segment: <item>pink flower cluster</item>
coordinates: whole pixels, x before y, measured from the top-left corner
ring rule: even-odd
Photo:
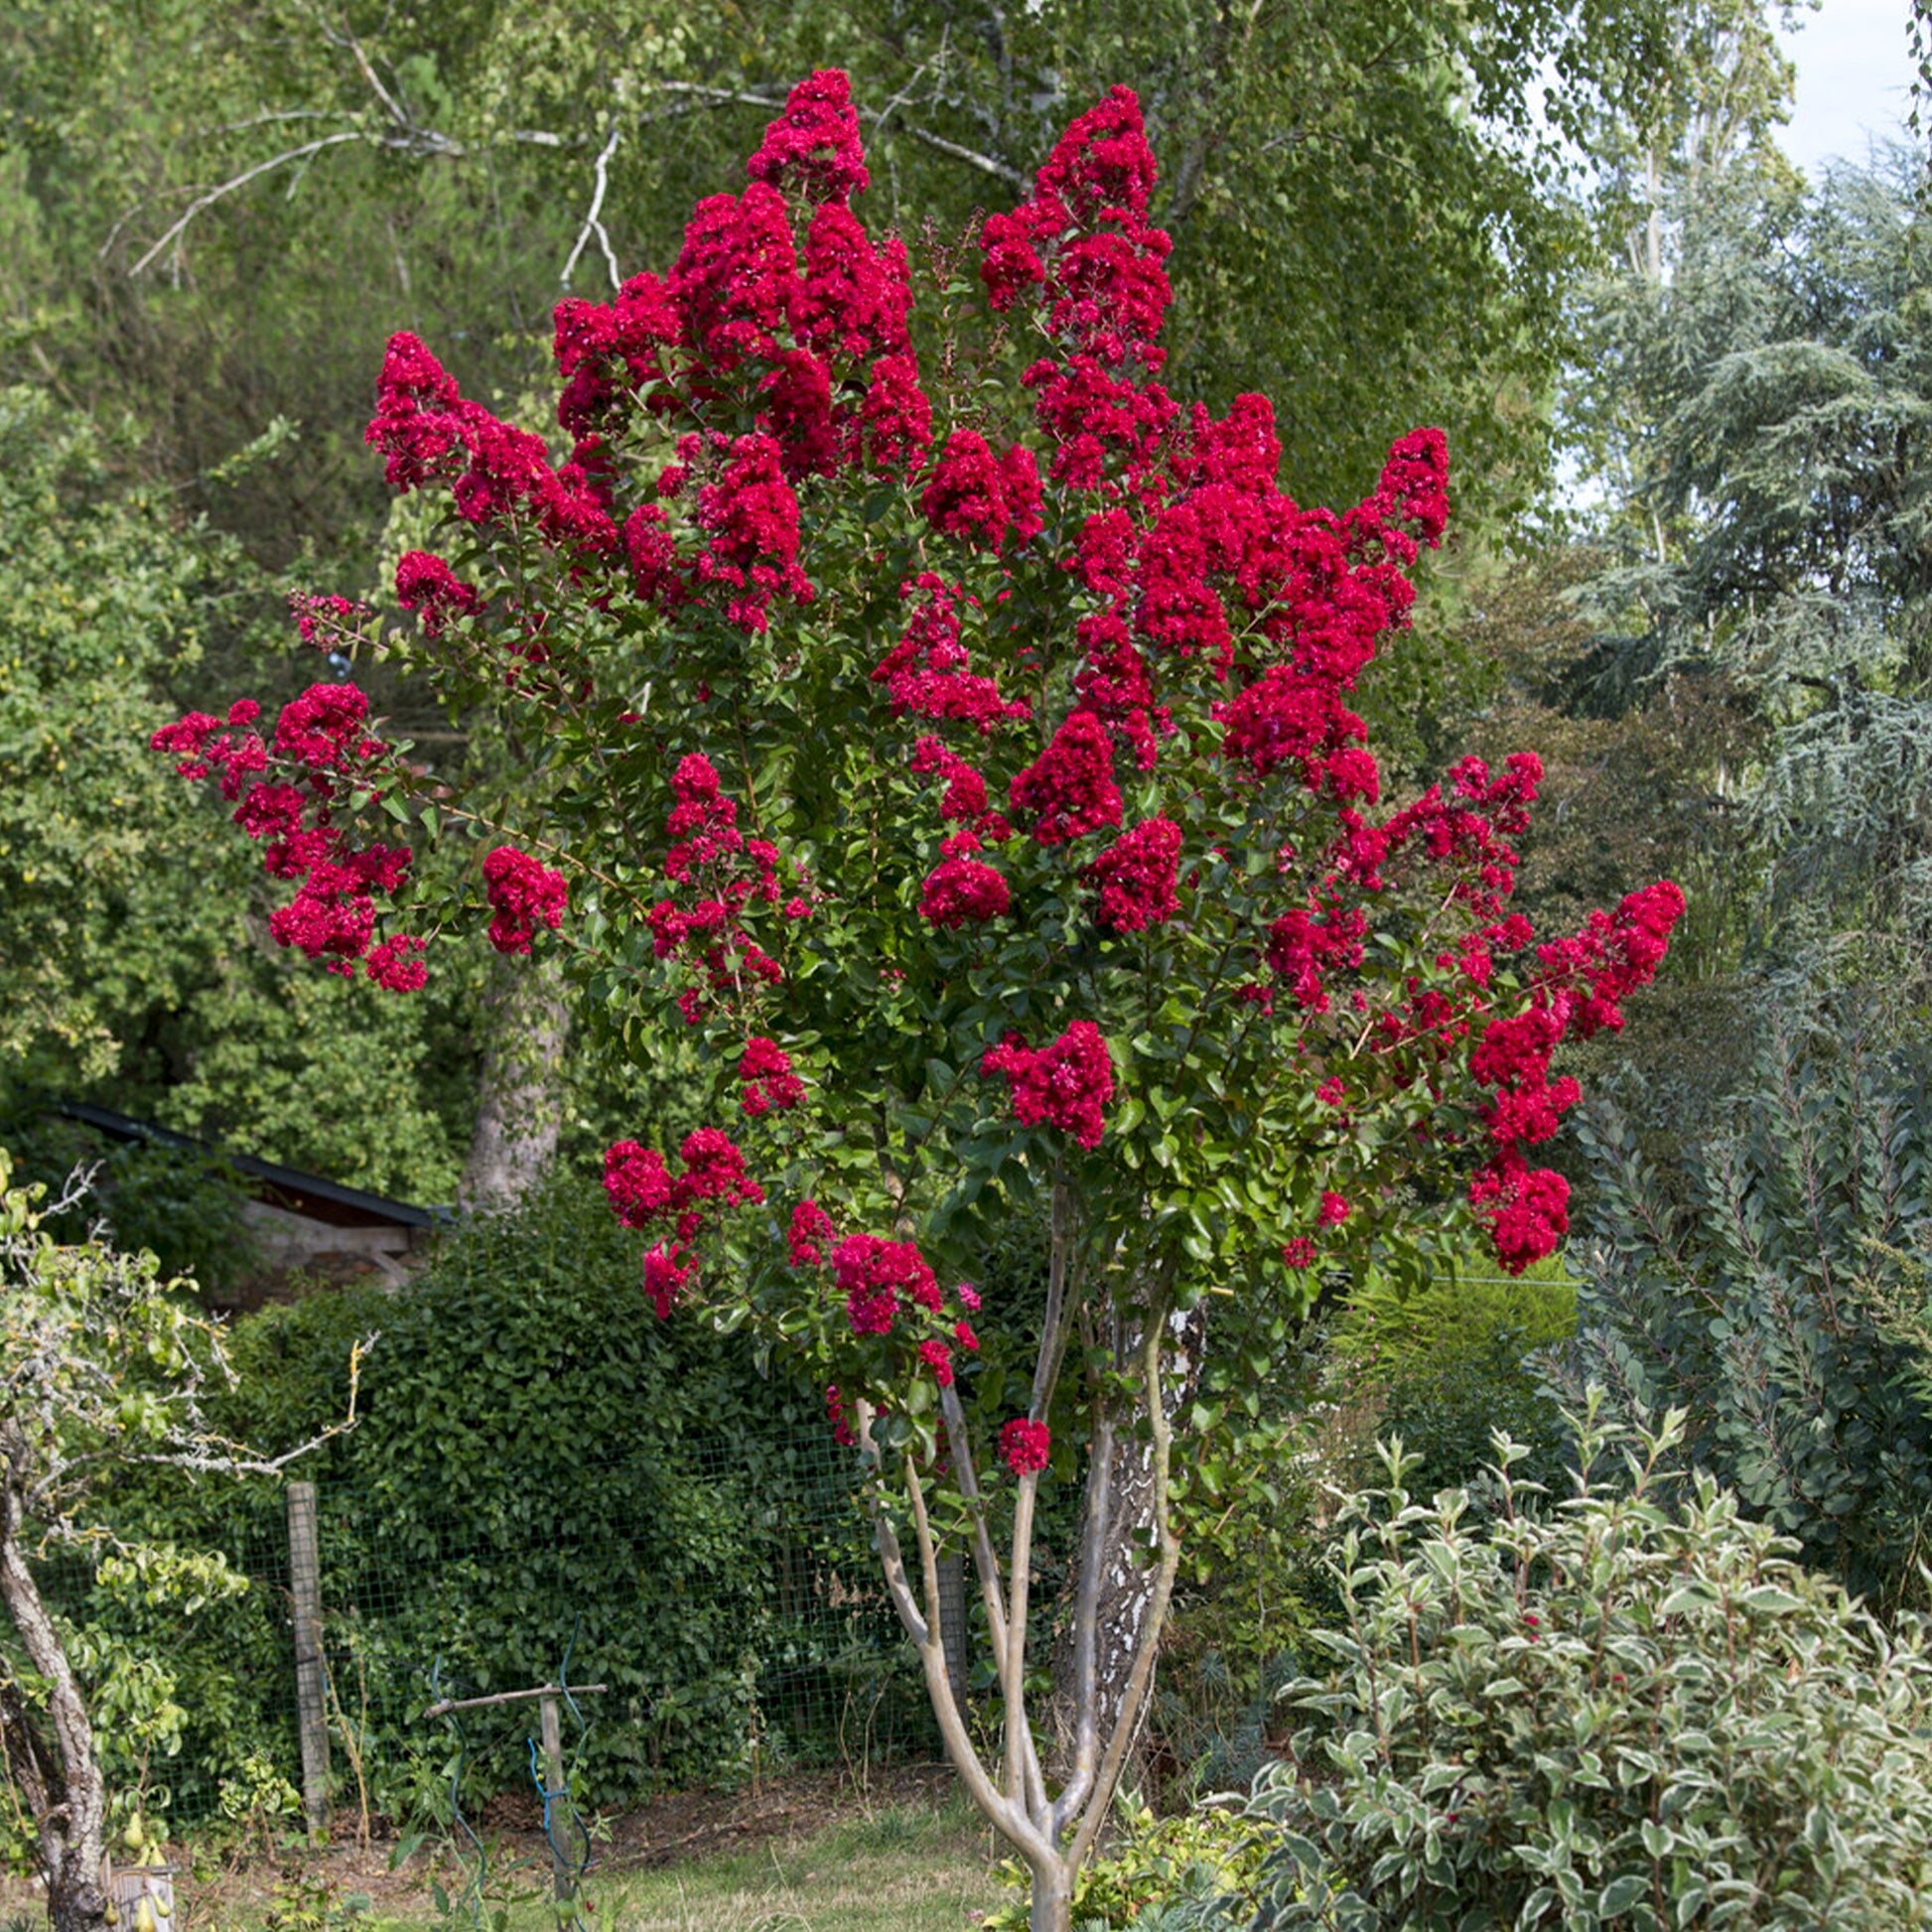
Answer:
[[[1102,852],[1087,870],[1087,879],[1099,888],[1095,912],[1096,921],[1119,933],[1134,932],[1165,923],[1178,910],[1176,888],[1181,837],[1178,826],[1163,816],[1138,823]]]
[[[743,1090],[741,1104],[746,1116],[757,1117],[770,1111],[787,1111],[804,1099],[804,1081],[795,1073],[790,1057],[769,1037],[752,1035],[741,1058],[738,1071]]]
[[[982,1055],[982,1075],[1004,1074],[1009,1082],[1015,1114],[1023,1125],[1050,1125],[1068,1133],[1085,1149],[1096,1148],[1104,1134],[1104,1108],[1114,1094],[1112,1061],[1104,1036],[1092,1022],[1076,1021],[1049,1046],[1031,1050],[1018,1035],[1009,1035],[1005,1042]]]
[[[483,869],[492,915],[488,930],[489,943],[501,954],[529,954],[536,925],[557,929],[567,906],[567,885],[563,875],[510,846],[498,846],[485,857]]]
[[[312,648],[329,651],[359,638],[359,625],[373,615],[367,606],[336,595],[292,592],[288,600],[301,641]]]
[[[914,607],[900,639],[872,672],[872,681],[886,686],[894,713],[968,723],[987,736],[1007,721],[1031,718],[1033,709],[1025,700],[1005,701],[994,678],[969,673],[971,654],[961,640],[958,591],[935,573],[924,572],[900,589],[901,599]]]
[[[1013,778],[1009,797],[1016,813],[1033,817],[1033,837],[1042,846],[1070,841],[1122,820],[1122,799],[1113,774],[1111,742],[1101,721],[1090,711],[1076,710],[1068,714],[1037,759]]]
[[[1051,1438],[1047,1424],[1024,1418],[1013,1418],[1003,1425],[1000,1440],[1002,1457],[1017,1475],[1043,1470],[1049,1461]]]
[[[699,1237],[708,1219],[735,1205],[763,1203],[763,1188],[748,1174],[742,1150],[719,1129],[696,1129],[682,1144],[683,1173],[672,1176],[661,1156],[631,1140],[615,1144],[606,1152],[604,1185],[613,1210],[625,1227],[641,1230],[663,1223],[671,1224],[674,1239],[660,1240],[644,1257],[644,1283],[660,1318],[667,1315],[676,1297],[694,1271],[683,1259],[688,1244]]]
[[[386,746],[366,732],[367,699],[353,684],[318,685],[283,707],[271,742],[251,729],[261,712],[253,700],[237,700],[223,719],[194,712],[153,734],[150,749],[175,755],[179,774],[192,780],[215,778],[222,796],[234,803],[233,822],[264,847],[264,867],[271,877],[300,882],[293,900],[270,914],[270,932],[279,945],[296,949],[346,977],[363,961],[368,976],[389,991],[418,991],[426,982],[422,939],[400,934],[375,943],[376,896],[396,896],[409,876],[410,848],[357,842],[339,818]]]

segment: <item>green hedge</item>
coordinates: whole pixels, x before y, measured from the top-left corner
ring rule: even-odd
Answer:
[[[819,1395],[757,1377],[743,1341],[651,1314],[637,1284],[634,1244],[580,1182],[509,1216],[477,1221],[444,1239],[408,1289],[326,1291],[242,1320],[231,1337],[240,1383],[222,1405],[221,1425],[257,1447],[279,1451],[343,1419],[350,1348],[379,1330],[362,1363],[358,1424],[293,1467],[318,1484],[326,1636],[340,1716],[334,1753],[342,1795],[355,1802],[345,1738],[359,1748],[372,1809],[397,1816],[433,1808],[455,1751],[450,1729],[420,1721],[438,1660],[444,1691],[461,1697],[548,1681],[574,1637],[571,1679],[612,1686],[594,1705],[580,1779],[589,1798],[614,1803],[657,1786],[732,1780],[755,1762],[927,1742],[916,1676],[876,1589],[849,1455],[832,1445]],[[279,1483],[125,1482],[109,1507],[123,1533],[224,1551],[255,1583],[244,1594],[186,1614],[72,1569],[54,1580],[71,1617],[99,1642],[121,1644],[159,1664],[183,1713],[175,1754],[150,1749],[149,1782],[182,1815],[206,1811],[254,1751],[296,1776],[284,1493]],[[471,1797],[526,1782],[530,1708],[470,1721]],[[109,1737],[110,1771],[124,1785],[138,1777],[138,1724],[123,1750]]]

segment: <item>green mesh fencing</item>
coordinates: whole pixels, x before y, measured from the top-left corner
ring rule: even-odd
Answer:
[[[822,1428],[685,1449],[675,1470],[643,1457],[551,1470],[504,1469],[501,1481],[454,1494],[319,1483],[317,1529],[331,1774],[336,1810],[390,1821],[447,1814],[452,1776],[460,1772],[466,1813],[532,1789],[528,1741],[539,1725],[534,1703],[464,1715],[462,1731],[422,1716],[433,1694],[463,1699],[553,1682],[568,1649],[570,1682],[610,1687],[582,1704],[587,1732],[566,1722],[564,1742],[582,1803],[621,1805],[656,1789],[738,1781],[799,1765],[876,1762],[939,1749],[915,1658],[883,1592],[857,1493],[854,1459]],[[220,1514],[223,1553],[250,1582],[243,1598],[132,1629],[175,1673],[186,1718],[175,1751],[148,1750],[139,1766],[107,1739],[112,1778],[143,1781],[149,1806],[179,1825],[247,1811],[265,1765],[299,1789],[301,1764],[285,1492],[258,1483],[235,1490]],[[46,1588],[73,1623],[106,1613],[88,1568],[68,1562],[45,1572]]]

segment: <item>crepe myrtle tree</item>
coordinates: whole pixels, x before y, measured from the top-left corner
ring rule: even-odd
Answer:
[[[0,1684],[0,1709],[10,1777],[32,1816],[54,1932],[93,1932],[109,1923],[101,1876],[110,1798],[84,1685],[61,1618],[43,1597],[31,1559],[64,1550],[93,1552],[106,1581],[133,1582],[151,1596],[210,1597],[242,1587],[219,1555],[125,1541],[103,1509],[102,1491],[116,1474],[143,1463],[218,1475],[271,1474],[353,1422],[356,1371],[366,1341],[351,1352],[345,1421],[287,1453],[265,1458],[220,1435],[206,1413],[206,1398],[233,1385],[221,1329],[202,1312],[185,1282],[164,1280],[152,1253],[124,1254],[98,1237],[76,1243],[57,1241],[46,1224],[85,1204],[85,1176],[76,1176],[51,1206],[36,1205],[42,1189],[11,1188],[9,1157],[0,1149],[0,1593],[35,1682]]]
[[[321,682],[267,725],[249,700],[158,735],[186,775],[214,783],[293,893],[273,931],[333,969],[407,993],[442,935],[483,922],[499,952],[563,949],[606,1049],[644,1058],[670,1029],[706,1071],[712,1120],[671,1150],[621,1141],[605,1157],[610,1205],[641,1237],[643,1293],[662,1318],[689,1306],[803,1364],[825,1389],[829,1427],[863,1458],[887,1589],[918,1649],[946,1747],[973,1798],[1033,1870],[1035,1927],[1058,1932],[1145,1705],[1189,1510],[1215,1482],[1240,1409],[1197,1386],[1206,1306],[1216,1359],[1246,1362],[1331,1279],[1419,1275],[1475,1218],[1512,1271],[1551,1251],[1566,1229],[1566,1184],[1526,1158],[1579,1095],[1550,1065],[1560,1041],[1620,1024],[1619,999],[1654,973],[1683,899],[1666,881],[1541,947],[1507,900],[1541,767],[1525,753],[1495,771],[1470,759],[1418,798],[1388,806],[1350,693],[1414,599],[1406,571],[1448,516],[1445,439],[1427,428],[1398,442],[1372,493],[1346,512],[1302,508],[1281,493],[1271,406],[1244,395],[1223,419],[1175,404],[1160,383],[1168,238],[1146,219],[1155,168],[1134,96],[1120,88],[1069,127],[1026,202],[954,247],[871,236],[852,207],[868,180],[844,75],[820,71],[798,86],[732,193],[699,204],[675,265],[555,313],[561,449],[495,418],[412,336],[390,341],[369,435],[395,486],[448,499],[446,554],[410,553],[396,577],[408,633],[338,598],[300,600],[304,635],[350,658],[380,650],[467,712],[497,708],[531,756],[513,795],[469,794],[381,737],[352,681]],[[1038,1485],[1084,1470],[1061,1752],[1046,1749],[1030,1708],[1028,1637]],[[949,1685],[939,1624],[941,1557],[970,1560],[1001,1701],[998,1746],[981,1750]],[[1050,1253],[1036,1306],[983,1305],[968,1276],[1001,1214],[1045,1202]],[[467,887],[431,890],[393,828],[472,855]]]

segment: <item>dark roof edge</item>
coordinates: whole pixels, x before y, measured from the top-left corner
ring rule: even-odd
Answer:
[[[86,1103],[58,1102],[50,1110],[124,1140],[144,1140],[160,1145],[203,1153],[225,1162],[239,1173],[279,1186],[307,1192],[347,1207],[383,1215],[408,1226],[428,1228],[447,1222],[449,1214],[349,1187],[307,1173],[245,1155],[230,1154],[203,1140]]]

